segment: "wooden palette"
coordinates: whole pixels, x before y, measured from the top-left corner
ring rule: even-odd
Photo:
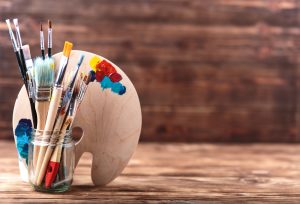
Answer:
[[[124,78],[120,81],[126,88],[126,93],[122,95],[115,94],[111,90],[107,89],[103,90],[98,82],[94,82],[90,83],[86,94],[75,119],[73,127],[78,127],[82,129],[83,135],[80,140],[76,143],[75,151],[76,165],[84,152],[90,152],[93,156],[91,174],[92,180],[95,185],[104,185],[109,183],[119,175],[125,167],[133,154],[138,143],[140,134],[142,121],[140,104],[137,93],[132,83],[123,71],[117,66],[112,63],[115,67],[117,71]],[[29,100],[26,94],[24,85],[19,93],[14,107],[13,118],[13,129],[15,129],[20,119],[24,118],[31,119]],[[81,53],[85,54],[85,58],[81,67],[86,73],[90,70],[89,61],[95,54],[83,51],[73,50],[71,54],[68,69],[73,68],[76,64]],[[56,64],[56,69],[58,69],[60,57],[63,53],[57,53],[54,57]]]

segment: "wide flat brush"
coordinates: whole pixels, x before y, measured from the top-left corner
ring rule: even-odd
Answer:
[[[34,63],[34,67],[35,95],[35,107],[37,114],[37,130],[41,131],[44,130],[45,125],[51,97],[51,90],[54,84],[54,61],[52,58],[48,58],[44,60],[39,57],[35,59]],[[33,166],[35,167],[36,165],[39,152],[39,146],[35,145],[34,147],[33,158]]]
[[[61,99],[63,89],[62,84],[66,70],[66,69],[71,51],[73,46],[73,44],[69,42],[65,42],[64,47],[63,54],[60,60],[60,64],[58,73],[53,90],[53,91],[48,112],[45,126],[44,130],[44,134],[47,131],[52,131],[54,127],[56,117]],[[39,186],[42,182],[43,178],[44,177],[47,165],[42,165],[44,160],[45,155],[47,148],[47,146],[41,146],[40,149],[38,158],[37,162],[35,178],[35,184]],[[48,162],[49,160],[51,158],[48,158]],[[47,137],[47,135],[44,136]]]

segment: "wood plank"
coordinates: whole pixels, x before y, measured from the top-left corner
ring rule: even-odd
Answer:
[[[277,145],[263,144],[241,145],[227,145],[195,144],[191,145],[183,144],[140,144],[133,158],[120,177],[119,177],[106,187],[97,187],[92,185],[89,170],[91,162],[91,155],[86,155],[82,158],[78,167],[75,172],[73,185],[71,191],[61,194],[47,194],[34,192],[28,184],[21,182],[18,178],[18,168],[15,148],[13,143],[0,142],[0,155],[7,155],[0,157],[1,164],[0,169],[0,198],[2,202],[27,202],[34,203],[39,202],[106,203],[140,203],[175,202],[192,203],[197,202],[212,203],[296,203],[300,198],[299,190],[300,160],[297,154],[300,145]]]

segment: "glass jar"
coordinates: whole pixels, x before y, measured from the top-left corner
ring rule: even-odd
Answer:
[[[28,161],[28,169],[29,181],[32,186],[36,191],[49,192],[64,192],[70,189],[73,177],[75,162],[74,142],[71,135],[71,131],[67,131],[61,132],[57,131],[55,132],[49,131],[33,130],[31,136],[29,144]]]

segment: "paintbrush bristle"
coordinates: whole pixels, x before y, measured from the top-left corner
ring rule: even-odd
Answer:
[[[43,27],[41,22],[40,25],[40,31],[43,31]]]
[[[22,47],[25,60],[27,60],[31,59],[31,56],[30,49],[29,45],[26,45],[22,46]]]
[[[14,19],[13,20],[14,25],[18,26],[18,19],[16,18]]]
[[[37,57],[34,62],[35,75],[34,76],[35,82],[37,87],[52,87],[54,83],[54,61],[52,58],[48,58],[44,60],[40,57]]]
[[[72,49],[73,45],[71,42],[65,41],[63,52],[63,55],[67,57],[69,57]]]
[[[51,20],[48,20],[48,26],[51,30],[52,27],[52,23]]]
[[[6,22],[9,32],[12,32],[11,24],[10,23],[10,19],[6,19]]]

